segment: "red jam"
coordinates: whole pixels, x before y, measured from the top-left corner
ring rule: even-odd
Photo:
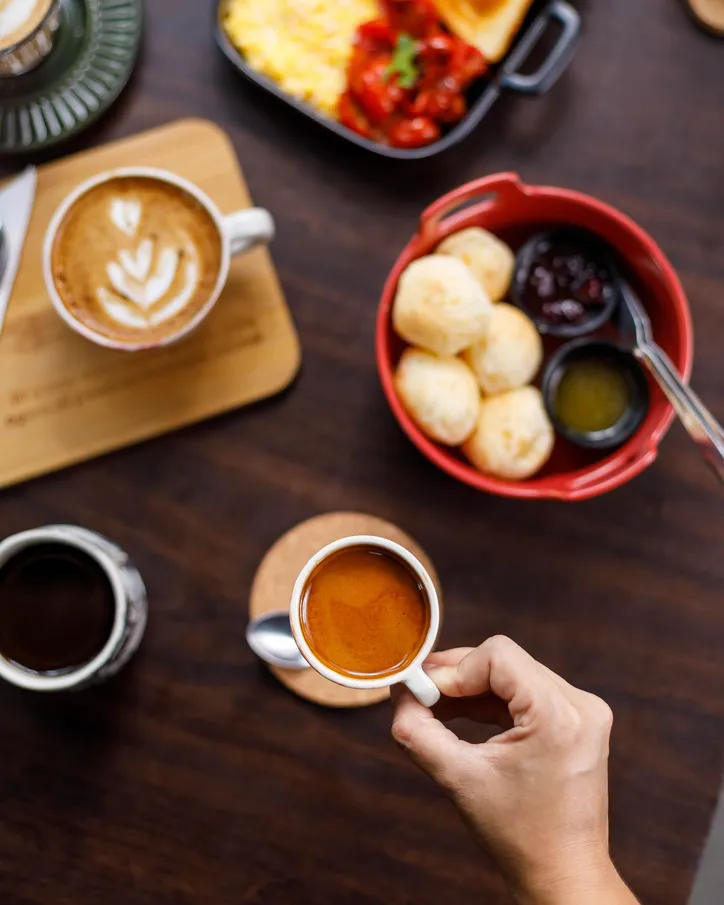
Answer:
[[[520,299],[523,306],[534,319],[558,326],[578,326],[601,315],[613,300],[615,292],[613,272],[604,255],[599,253],[595,245],[587,245],[585,239],[579,243],[574,235],[558,238],[553,234],[549,237],[542,237],[533,249],[527,261],[527,276]]]

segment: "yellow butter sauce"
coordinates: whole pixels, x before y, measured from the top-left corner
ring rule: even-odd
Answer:
[[[631,404],[631,393],[626,377],[612,362],[601,360],[572,362],[561,378],[556,394],[555,404],[557,417],[568,428],[583,433],[592,433],[606,430],[617,424],[628,410]]]

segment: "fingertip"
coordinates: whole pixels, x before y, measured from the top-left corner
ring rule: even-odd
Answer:
[[[421,708],[423,712],[419,713],[412,710],[403,712],[393,723],[392,736],[395,741],[413,760],[422,769],[444,788],[452,791],[458,784],[461,760],[467,747],[467,743],[462,742],[426,708]]]
[[[433,652],[426,659],[423,668],[429,667],[452,666],[456,665],[470,653],[475,649],[467,646],[463,648],[457,648]]]
[[[398,683],[390,687],[390,694],[391,700],[395,709],[405,706],[412,706],[416,705],[422,707],[406,686],[402,683]]]
[[[407,713],[430,714],[430,710],[420,703],[404,684],[401,683],[391,687],[391,698],[393,705],[394,712],[396,719],[399,715]]]
[[[400,732],[406,733],[406,729],[401,730],[399,726],[411,727],[422,719],[430,716],[431,712],[420,703],[404,685],[400,684],[391,688],[391,694],[393,710],[393,717],[391,730],[393,738],[398,744],[402,744],[399,736]]]
[[[406,750],[415,726],[429,713],[412,695],[405,687],[401,685],[395,692],[393,703],[393,719],[391,729],[392,738],[397,744]]]
[[[433,663],[424,665],[424,671],[432,678],[434,675],[434,682],[442,694],[446,696],[459,696],[456,691],[458,671],[457,666],[439,665]]]
[[[393,720],[391,728],[391,735],[395,743],[405,750],[407,750],[409,741],[412,733],[412,728],[408,719],[400,717]]]

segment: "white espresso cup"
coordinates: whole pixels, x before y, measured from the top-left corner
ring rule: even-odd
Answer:
[[[77,690],[102,682],[114,675],[129,661],[140,645],[146,627],[148,608],[146,589],[140,574],[122,549],[103,536],[92,531],[72,525],[53,525],[27,531],[11,536],[0,542],[0,568],[20,553],[33,547],[50,543],[77,549],[92,559],[102,568],[112,590],[114,605],[112,624],[108,639],[96,656],[75,668],[57,673],[32,671],[0,655],[0,678],[23,689],[40,692],[55,692]]]
[[[420,561],[407,549],[396,543],[378,536],[359,535],[343,538],[328,545],[313,556],[300,572],[293,590],[290,609],[290,620],[293,635],[300,651],[311,667],[326,678],[340,685],[361,690],[387,687],[403,682],[422,705],[432,707],[440,698],[440,692],[430,677],[424,671],[421,666],[434,647],[440,627],[440,609],[437,591],[429,574]],[[424,640],[413,661],[401,670],[379,678],[355,678],[337,672],[318,659],[307,642],[302,629],[302,610],[304,593],[310,578],[317,567],[328,558],[342,550],[360,546],[373,548],[391,555],[404,563],[419,581],[425,593],[429,610],[429,626]]]
[[[47,291],[55,310],[68,326],[87,339],[107,348],[129,351],[157,348],[173,344],[190,334],[204,321],[216,304],[228,279],[231,259],[244,254],[257,246],[268,244],[274,237],[275,227],[272,215],[263,208],[242,209],[224,216],[209,196],[190,181],[165,170],[149,167],[125,167],[102,173],[79,185],[60,205],[54,214],[46,231],[43,252],[43,273]],[[69,211],[85,194],[107,182],[124,177],[151,179],[173,186],[194,198],[206,211],[218,230],[221,250],[221,258],[217,279],[205,303],[196,314],[177,329],[160,338],[145,341],[140,330],[138,340],[120,340],[93,329],[73,314],[63,300],[55,284],[52,263],[53,251],[58,231]]]

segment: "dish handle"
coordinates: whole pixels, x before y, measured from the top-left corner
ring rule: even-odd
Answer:
[[[622,475],[626,475],[625,480],[629,480],[638,475],[651,465],[658,458],[658,444],[651,439],[647,445],[631,453],[626,459],[605,465],[580,478],[573,478],[565,481],[550,495],[554,498],[568,502],[576,502],[588,499],[593,495],[599,495],[610,491],[618,487],[622,482]],[[595,487],[595,494],[591,493],[591,486]]]
[[[492,203],[499,197],[526,194],[526,188],[517,173],[507,172],[483,177],[456,188],[433,202],[421,215],[418,233],[423,241],[439,238],[441,221],[457,208],[476,200],[482,202]]]
[[[579,13],[565,0],[553,0],[534,21],[530,28],[509,56],[504,66],[499,82],[500,86],[526,94],[537,95],[544,93],[552,87],[565,70],[571,59],[581,30],[581,19]],[[547,57],[536,71],[530,74],[523,74],[518,71],[519,67],[525,63],[553,21],[561,28],[558,38]]]

